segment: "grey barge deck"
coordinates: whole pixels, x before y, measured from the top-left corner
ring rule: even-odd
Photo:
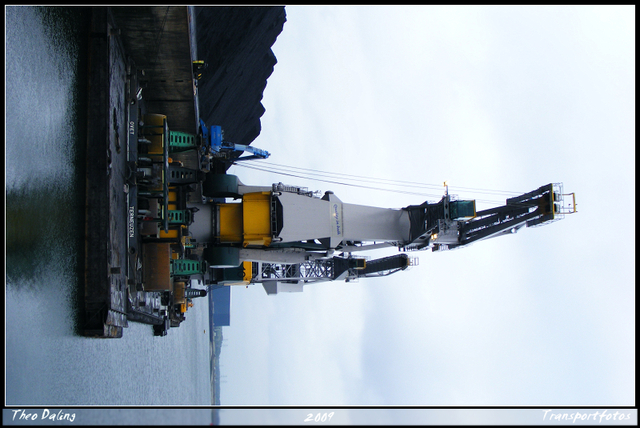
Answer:
[[[172,129],[197,134],[198,124],[198,98],[192,70],[192,62],[196,57],[194,13],[191,7],[94,7],[89,45],[88,113],[85,248],[85,298],[80,328],[85,336],[112,338],[122,337],[129,320],[157,324],[163,320],[160,312],[160,294],[145,292],[139,288],[139,238],[135,229],[135,216],[136,186],[129,186],[135,178],[138,115],[145,112],[169,114]]]

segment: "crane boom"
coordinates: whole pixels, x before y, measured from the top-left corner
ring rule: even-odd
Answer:
[[[433,252],[465,246],[479,240],[516,232],[524,226],[530,227],[548,223],[562,218],[566,214],[575,212],[575,197],[572,204],[565,201],[561,183],[550,183],[535,190],[506,200],[505,205],[476,212],[475,201],[453,201],[448,193],[436,204],[425,203],[417,206],[410,206],[405,209],[409,212],[411,224],[411,242],[403,246],[403,250],[419,250],[430,246]],[[469,209],[473,206],[473,212]]]
[[[351,280],[363,277],[383,276],[402,270],[414,263],[403,252],[429,249],[439,251],[463,247],[477,241],[515,232],[524,226],[531,227],[549,223],[576,211],[574,194],[562,194],[562,183],[550,183],[534,190],[506,200],[504,205],[480,211],[476,210],[475,200],[458,200],[446,191],[441,200],[435,203],[426,202],[399,209],[392,209],[344,203],[329,190],[321,197],[314,192],[280,183],[269,186],[249,186],[242,183],[234,176],[209,175],[205,180],[207,196],[213,197],[217,194],[232,197],[240,202],[214,204],[211,224],[216,226],[203,256],[212,269],[242,269],[236,273],[221,277],[221,283],[262,283],[270,295],[276,283],[293,284],[332,280]],[[361,251],[395,246],[402,254],[375,260],[353,255]],[[572,203],[565,197],[573,195]]]

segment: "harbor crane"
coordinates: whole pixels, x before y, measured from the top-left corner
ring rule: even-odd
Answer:
[[[440,200],[396,209],[346,203],[330,190],[322,195],[302,187],[279,183],[263,186],[245,184],[224,169],[229,163],[270,157],[266,150],[225,142],[220,125],[207,127],[201,119],[199,135],[169,129],[166,115],[144,114],[136,138],[140,151],[130,167],[129,184],[129,226],[128,233],[129,259],[127,267],[131,296],[127,319],[153,324],[155,335],[165,335],[169,328],[179,326],[194,298],[206,296],[206,291],[192,287],[194,278],[212,287],[261,284],[269,295],[285,291],[302,291],[303,285],[325,281],[356,281],[363,278],[390,276],[418,263],[418,258],[410,256],[420,250],[442,251],[462,248],[476,242],[516,232],[522,228],[548,224],[576,211],[575,194],[564,194],[562,183],[550,183],[529,192],[507,199],[503,205],[478,211],[475,200],[460,200],[446,190]],[[397,253],[375,259],[365,256],[369,250],[394,248]]]
[[[438,202],[392,209],[344,203],[330,190],[320,197],[304,188],[279,183],[264,187],[244,185],[235,175],[207,175],[202,188],[206,197],[231,198],[235,201],[212,204],[210,224],[214,227],[202,237],[209,243],[202,256],[212,270],[214,282],[227,285],[261,283],[270,295],[278,290],[300,291],[302,286],[284,285],[336,280],[348,281],[363,277],[382,276],[397,272],[417,263],[417,259],[408,256],[411,252],[421,250],[442,251],[464,247],[478,241],[516,232],[521,228],[548,224],[576,211],[575,194],[564,194],[562,183],[550,183],[525,194],[507,199],[503,206],[477,211],[475,200],[459,200],[447,192]],[[395,246],[401,253],[380,259],[371,260],[359,255],[361,251]]]

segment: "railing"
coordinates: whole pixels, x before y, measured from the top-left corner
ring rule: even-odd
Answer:
[[[282,181],[278,183],[273,183],[272,188],[273,192],[281,192],[294,193],[311,197],[315,194],[313,191],[309,191],[307,187],[302,187],[283,184]]]
[[[577,212],[577,209],[575,199],[575,193],[569,193],[567,194],[563,193],[563,183],[553,183],[553,205],[554,218],[562,218],[567,214],[572,214]]]

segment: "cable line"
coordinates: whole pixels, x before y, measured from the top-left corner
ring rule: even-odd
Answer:
[[[375,187],[358,184],[347,183],[340,181],[335,181],[339,178],[329,177],[326,178],[334,178],[331,180],[324,178],[317,178],[296,174],[289,172],[285,172],[253,165],[247,165],[248,161],[241,163],[233,163],[233,165],[265,172],[305,179],[319,181],[346,186],[385,191],[391,192],[437,198],[442,198],[442,193],[437,194],[429,193],[422,193],[405,190],[393,189],[387,189],[379,187]],[[476,199],[476,201],[488,203],[501,203],[502,201],[489,200],[483,199]],[[401,184],[385,183],[378,183],[382,184],[400,185]],[[443,186],[437,186],[441,190]]]
[[[375,182],[380,182],[386,184],[401,186],[400,185],[406,186],[408,184],[412,184],[416,185],[415,187],[421,186],[422,187],[432,187],[436,189],[439,189],[443,187],[442,185],[428,185],[420,183],[406,182],[376,177],[368,177],[342,173],[335,173],[303,168],[270,163],[266,162],[260,162],[268,164],[268,166],[274,166],[282,168],[298,170],[310,175],[348,177],[356,181]]]
[[[428,184],[417,182],[378,178],[379,177],[369,177],[343,173],[339,173],[327,172],[318,170],[278,164],[260,160],[260,163],[280,168],[291,169],[298,170],[310,175],[349,177],[354,180],[360,181],[398,186],[407,186],[423,188],[437,189],[441,189],[443,185]],[[448,186],[452,189],[464,191],[494,195],[501,195],[514,196],[522,194],[524,192],[504,191],[487,189],[456,186]]]
[[[293,173],[280,172],[268,169],[259,168],[259,167],[242,164],[234,163],[235,166],[238,166],[251,169],[267,172],[283,175],[299,178],[320,181],[335,184],[346,186],[364,188],[376,190],[380,190],[392,192],[396,193],[400,193],[424,196],[439,197],[443,195],[441,195],[420,193],[400,190],[392,189],[387,189],[376,187],[367,186],[336,181],[317,178],[312,178],[300,175],[292,174]]]

